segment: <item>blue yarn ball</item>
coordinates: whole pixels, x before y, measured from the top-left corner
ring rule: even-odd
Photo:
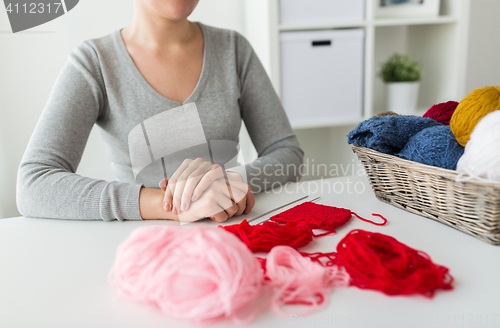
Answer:
[[[389,115],[387,116],[374,116],[369,119],[362,122],[347,135],[349,144],[357,145],[373,149],[380,152],[393,155],[399,153],[411,137],[426,128],[441,125],[441,124],[432,119],[409,115]]]
[[[399,157],[413,161],[442,168],[455,170],[458,161],[464,152],[464,148],[458,143],[449,126],[443,125],[427,128],[412,137],[398,155]]]

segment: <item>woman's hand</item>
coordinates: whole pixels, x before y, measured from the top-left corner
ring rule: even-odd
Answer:
[[[200,158],[194,160],[186,159],[167,182],[165,179],[160,182],[160,188],[166,188],[164,199],[164,210],[168,212],[171,209],[173,214],[178,214],[189,209],[191,202],[196,201],[213,182],[219,179],[226,179],[229,186],[230,197],[239,207],[236,214],[248,213],[253,208],[255,201],[253,195],[249,186],[243,183],[243,179],[239,173],[235,172],[225,172],[223,168],[219,165],[215,165]],[[242,184],[245,185],[244,195],[235,191],[233,195],[232,189],[242,190]]]
[[[255,201],[250,190],[251,197],[250,206],[246,206],[247,200],[246,193],[248,189],[247,185],[241,182],[235,182],[231,184],[233,188],[229,188],[224,178],[213,182],[202,194],[200,198],[193,202],[188,210],[181,212],[178,216],[179,222],[192,222],[203,218],[208,217],[217,222],[223,222],[232,217],[240,214],[246,209],[251,210]],[[235,203],[231,198],[241,199],[239,203]],[[161,186],[162,190],[166,190],[166,186]]]

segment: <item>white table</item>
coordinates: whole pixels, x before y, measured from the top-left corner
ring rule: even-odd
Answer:
[[[249,326],[254,327],[468,327],[500,327],[500,247],[490,245],[435,221],[408,213],[378,201],[374,196],[365,177],[349,177],[298,184],[310,188],[310,193],[323,195],[319,203],[348,208],[364,217],[370,217],[373,212],[383,214],[389,221],[388,226],[378,227],[353,218],[334,235],[318,238],[301,250],[306,251],[333,251],[340,239],[353,229],[357,228],[385,233],[412,247],[427,252],[434,262],[448,267],[455,280],[455,289],[451,291],[439,291],[432,300],[419,296],[402,297],[390,297],[375,291],[360,290],[354,287],[334,290],[326,309],[304,318],[294,315],[283,318],[269,310],[261,313]],[[153,308],[115,298],[108,290],[107,276],[114,259],[117,246],[137,227],[152,224],[178,224],[173,222],[159,221],[129,222],[73,221],[25,218],[0,219],[0,328],[20,327],[83,328],[136,327],[192,327],[189,323],[172,320]],[[233,327],[232,323],[225,321],[212,327]],[[336,188],[328,193],[328,186]]]

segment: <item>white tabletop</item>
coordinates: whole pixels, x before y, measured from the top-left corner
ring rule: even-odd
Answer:
[[[319,203],[348,208],[364,217],[369,217],[372,212],[383,214],[389,221],[389,225],[380,227],[353,218],[334,235],[318,238],[300,250],[307,251],[334,251],[339,240],[352,230],[357,228],[389,234],[409,246],[427,252],[434,262],[448,267],[455,280],[454,291],[438,291],[433,299],[416,296],[389,297],[379,292],[363,290],[352,287],[334,290],[325,309],[306,317],[297,316],[281,317],[268,310],[260,314],[248,327],[500,327],[500,247],[493,246],[435,221],[408,213],[381,202],[375,198],[365,177],[349,177],[297,184],[305,188],[305,192],[322,195]],[[76,221],[24,218],[0,219],[0,327],[49,327],[54,328],[83,327],[87,328],[132,327],[192,327],[189,323],[176,321],[149,307],[115,298],[109,291],[107,276],[114,259],[117,246],[137,227],[152,224],[179,224],[174,222],[160,221],[126,222]],[[226,321],[212,325],[212,327],[231,327],[233,323]]]

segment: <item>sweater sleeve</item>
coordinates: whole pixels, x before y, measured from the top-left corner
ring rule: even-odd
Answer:
[[[246,126],[252,141],[258,153],[258,158],[250,164],[230,169],[246,175],[247,182],[252,188],[253,192],[258,193],[273,188],[291,181],[298,181],[300,177],[300,167],[303,162],[304,154],[292,129],[283,107],[264,68],[248,41],[236,32],[237,54],[237,63],[240,85],[240,95],[239,104],[242,118]]]
[[[97,180],[75,174],[79,164],[91,130],[98,118],[105,114],[107,107],[107,99],[103,80],[95,51],[89,43],[83,42],[72,51],[58,76],[47,103],[35,128],[22,159],[18,170],[16,198],[18,209],[22,215],[32,217],[80,220],[142,220],[139,209],[139,195],[142,185]]]

